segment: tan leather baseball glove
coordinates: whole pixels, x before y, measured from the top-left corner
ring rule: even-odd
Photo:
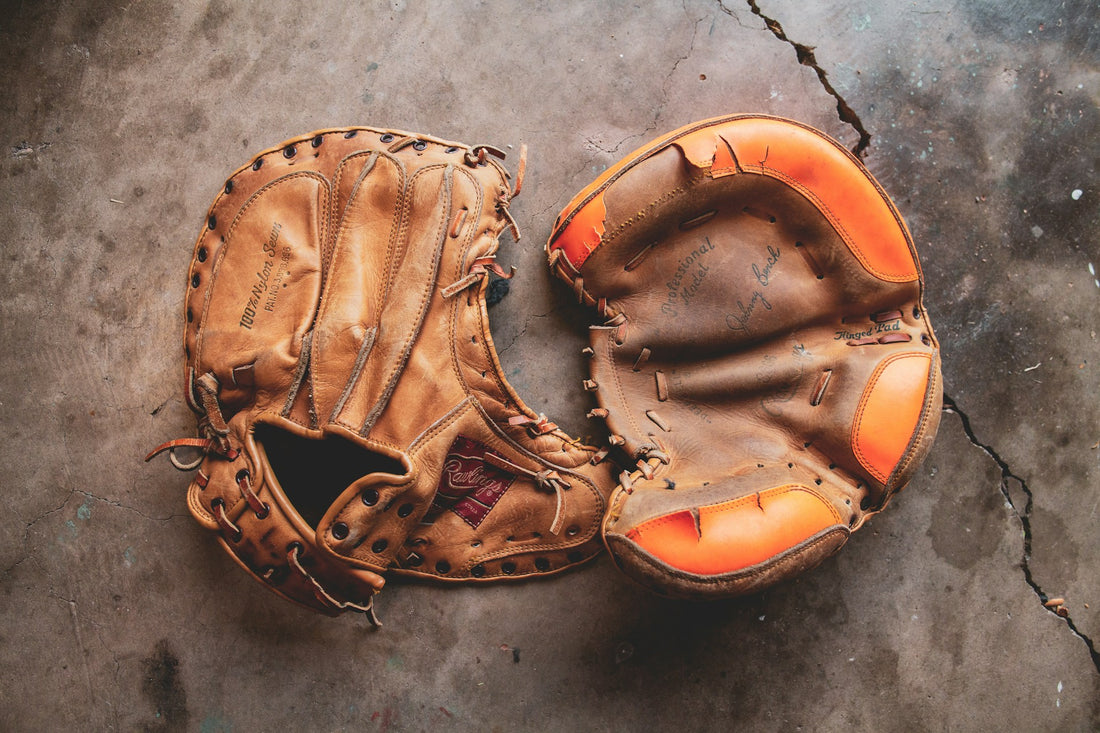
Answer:
[[[939,349],[922,303],[923,279],[910,235],[893,203],[860,162],[827,136],[798,123],[770,117],[731,116],[694,123],[644,146],[608,170],[569,203],[558,219],[547,247],[550,265],[605,320],[591,329],[591,379],[585,382],[600,404],[591,414],[603,418],[633,468],[621,475],[603,526],[604,539],[617,564],[633,578],[666,595],[707,598],[757,591],[812,567],[844,545],[851,533],[907,483],[933,443],[942,402]]]
[[[185,396],[199,418],[199,438],[166,443],[176,466],[199,469],[187,493],[191,512],[248,572],[288,599],[332,615],[347,609],[369,612],[388,571],[452,581],[485,581],[551,574],[583,562],[602,548],[598,529],[614,479],[608,463],[525,406],[503,377],[491,338],[484,296],[490,273],[508,276],[494,261],[502,231],[516,228],[507,209],[522,176],[522,160],[514,188],[490,146],[470,146],[403,132],[358,127],[317,131],[264,151],[230,177],[210,208],[194,250],[185,302]],[[201,453],[190,465],[181,458],[185,446]]]

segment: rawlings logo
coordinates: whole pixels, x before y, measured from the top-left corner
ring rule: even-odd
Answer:
[[[459,435],[449,449],[431,509],[424,521],[430,524],[442,511],[451,510],[473,528],[477,528],[511,485],[516,477],[485,462],[485,456],[490,450],[485,444]]]

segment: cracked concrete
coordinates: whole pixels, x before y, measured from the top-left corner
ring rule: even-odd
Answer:
[[[1023,539],[1020,566],[1026,583],[1034,593],[1038,601],[1051,613],[1063,619],[1070,631],[1084,643],[1099,674],[1100,672],[1100,656],[1092,639],[1080,631],[1072,618],[1072,614],[1063,604],[1051,603],[1054,596],[1045,592],[1035,578],[1031,568],[1031,560],[1034,541],[1031,519],[1034,502],[1034,496],[1025,479],[1016,474],[994,448],[979,441],[973,430],[969,416],[962,411],[949,395],[944,395],[945,411],[958,415],[967,438],[973,445],[981,450],[996,464],[1000,471],[1000,491],[1019,523]],[[1022,492],[1025,500],[1023,507],[1018,506],[1019,500],[1013,498],[1010,486],[1013,482]]]
[[[7,234],[0,273],[3,511],[0,518],[0,726],[4,729],[180,730],[303,729],[346,730],[1094,730],[1100,727],[1100,536],[1100,380],[1097,171],[1100,30],[1090,4],[919,0],[902,4],[687,0],[638,7],[626,2],[523,5],[395,2],[368,5],[263,3],[80,0],[60,6],[10,2],[0,22],[0,60],[8,105],[0,120],[0,223]],[[140,463],[150,446],[195,429],[178,387],[182,278],[205,209],[226,175],[264,146],[318,127],[358,123],[394,126],[531,153],[523,195],[511,206],[525,237],[503,245],[501,263],[520,268],[490,315],[506,375],[528,403],[574,434],[592,433],[581,350],[591,316],[545,270],[542,246],[558,211],[580,188],[636,145],[693,120],[739,111],[786,115],[823,129],[860,154],[906,216],[923,261],[930,317],[944,346],[947,405],[936,446],[913,482],[838,555],[810,574],[759,596],[708,605],[660,600],[625,580],[606,559],[564,577],[487,589],[392,582],[378,602],[386,627],[371,633],[360,618],[324,619],[289,605],[247,579],[185,511],[185,477],[162,462]],[[1044,603],[1064,598],[1065,618]]]
[[[778,21],[764,14],[755,0],[746,0],[753,14],[761,18],[770,32],[779,40],[792,45],[799,63],[812,69],[817,76],[824,91],[836,100],[837,115],[841,121],[851,126],[859,136],[859,140],[850,152],[860,158],[871,143],[871,136],[856,113],[838,92],[828,78],[828,73],[817,61],[813,47],[794,41],[788,37]],[[718,3],[724,12],[729,12],[721,2]]]

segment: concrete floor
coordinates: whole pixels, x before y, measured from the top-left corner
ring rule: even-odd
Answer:
[[[1100,730],[1100,280],[1098,142],[1100,131],[1100,32],[1094,3],[974,0],[508,3],[189,2],[74,0],[64,3],[6,2],[0,15],[0,231],[4,231],[0,286],[0,466],[0,727],[4,730],[963,730]],[[523,226],[523,241],[505,244],[502,261],[520,267],[509,294],[491,313],[507,375],[522,396],[575,434],[588,432],[580,348],[588,318],[543,265],[542,248],[557,212],[585,183],[636,145],[690,121],[734,111],[797,117],[856,147],[864,130],[865,161],[906,215],[924,264],[929,312],[943,344],[947,409],[934,451],[913,483],[837,556],[809,575],[756,597],[707,605],[664,601],[631,584],[606,560],[560,578],[492,588],[447,588],[393,581],[378,601],[385,628],[372,633],[360,617],[323,618],[289,605],[247,578],[186,513],[184,474],[140,459],[151,446],[195,429],[181,394],[179,335],[185,272],[207,206],[227,175],[261,148],[315,128],[353,124],[392,126],[465,141],[531,147],[526,186],[511,210]],[[1043,606],[1055,596],[1066,598],[1067,619]]]

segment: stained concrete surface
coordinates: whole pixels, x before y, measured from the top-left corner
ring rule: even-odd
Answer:
[[[1100,87],[1097,11],[1089,2],[915,1],[586,3],[261,3],[74,0],[66,3],[5,3],[0,16],[2,263],[0,267],[0,466],[0,727],[6,730],[1024,730],[1100,730],[1100,400],[1097,142]],[[732,112],[776,113],[813,124],[855,148],[905,213],[923,260],[930,315],[942,341],[948,406],[934,451],[907,490],[817,571],[757,597],[702,605],[660,600],[625,580],[606,559],[562,577],[507,586],[456,589],[393,581],[378,601],[385,627],[373,633],[359,617],[323,618],[289,605],[247,578],[186,513],[184,474],[139,459],[152,445],[195,429],[181,396],[179,341],[184,274],[203,214],[225,176],[261,148],[315,128],[352,124],[389,126],[531,151],[525,189],[512,208],[524,231],[521,243],[505,243],[502,260],[520,267],[508,296],[490,312],[506,374],[526,400],[574,433],[600,435],[586,420],[580,349],[589,318],[547,274],[540,250],[556,214],[576,191],[638,144],[690,121]],[[1043,606],[1052,597],[1065,597],[1068,619]]]

